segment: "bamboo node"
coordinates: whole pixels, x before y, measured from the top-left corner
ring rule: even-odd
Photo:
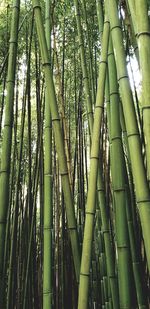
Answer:
[[[48,173],[44,173],[44,176],[53,177],[53,174]]]
[[[125,188],[123,187],[121,188],[114,188],[113,190],[114,192],[125,191]]]
[[[2,173],[6,173],[10,172],[6,169],[2,169],[1,171],[0,169],[0,174]]]
[[[115,54],[113,53],[115,52],[111,52],[107,54],[108,57]]]
[[[115,25],[117,26],[113,26],[111,29],[111,31],[117,28],[119,28],[122,32],[122,29],[120,25]]]
[[[47,62],[42,63],[43,67],[48,65],[49,66],[51,67],[51,65],[49,61]]]
[[[104,110],[104,106],[97,105],[96,107],[95,105],[95,109],[98,108],[100,108]]]
[[[56,121],[60,121],[60,118],[52,118],[52,122]]]
[[[5,82],[9,83],[10,82],[14,84],[15,84],[15,81],[13,80],[9,80],[9,79]]]
[[[64,172],[61,172],[60,175],[63,176],[64,176],[68,175],[68,171]]]
[[[128,75],[123,75],[125,76],[122,76],[118,78],[118,82],[122,79],[127,78],[128,80]]]
[[[102,233],[104,234],[105,233],[109,233],[109,229],[105,229],[103,230],[102,228]]]
[[[87,214],[94,216],[95,216],[95,212],[86,211],[86,215],[89,215]]]
[[[139,136],[139,133],[137,132],[133,132],[135,133],[131,133],[127,134],[127,136],[128,138],[134,136]]]
[[[109,20],[105,20],[104,23],[105,25],[106,23],[110,24]]]
[[[80,43],[79,46],[79,48],[85,45],[82,44],[84,43]]]
[[[89,277],[90,275],[90,273],[86,274],[87,273],[81,273],[80,271],[80,276],[85,276]]]
[[[119,92],[117,91],[113,91],[115,92],[111,92],[110,95],[110,96],[115,95],[119,95]]]
[[[40,4],[38,0],[34,0],[33,3],[33,9],[39,8],[41,11],[41,7]]]
[[[144,109],[150,109],[150,105],[146,105],[142,107],[142,113]]]
[[[12,125],[6,123],[5,125],[4,123],[4,127],[12,127]]]
[[[90,159],[95,159],[99,160],[99,157],[95,156],[91,156]]]
[[[6,224],[7,221],[5,220],[0,220],[0,224]]]
[[[115,136],[110,139],[113,141],[117,139],[121,140],[121,137],[119,136]]]
[[[125,249],[123,248],[127,249],[128,247],[129,246],[125,244],[123,245],[117,245],[117,248],[120,249]]]
[[[11,44],[12,43],[17,44],[17,41],[11,40],[10,38],[9,43]]]
[[[68,230],[76,230],[76,226],[74,227],[68,227]]]
[[[137,204],[144,203],[149,203],[150,202],[150,198],[142,200],[137,200]]]
[[[53,231],[53,228],[52,228],[48,226],[43,226],[43,230],[46,231],[46,230],[49,231]]]
[[[138,38],[142,35],[146,35],[150,36],[150,32],[148,31],[142,31],[144,32],[139,32],[138,34]]]
[[[45,295],[49,294],[52,295],[54,294],[49,290],[44,290],[43,293]]]
[[[107,61],[103,60],[102,61],[101,59],[100,64],[103,63],[107,65],[109,63]]]

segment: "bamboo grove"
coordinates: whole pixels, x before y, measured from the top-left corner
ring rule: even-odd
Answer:
[[[0,5],[0,308],[5,309],[89,309],[137,309],[150,309],[150,282],[149,278],[150,264],[150,16],[150,0],[144,0],[1,0]]]

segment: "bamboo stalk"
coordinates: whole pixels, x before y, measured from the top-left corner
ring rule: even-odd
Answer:
[[[150,27],[148,13],[148,8],[147,1],[145,0],[137,0],[139,1],[135,1],[136,17],[138,33],[138,43],[139,49],[140,63],[140,67],[142,79],[142,98],[141,103],[142,107],[143,127],[144,134],[145,140],[146,155],[147,163],[147,175],[149,183],[150,181],[150,102],[150,52],[149,48],[150,42]]]
[[[88,307],[89,278],[90,273],[91,255],[91,248],[93,236],[94,221],[95,213],[96,190],[97,186],[97,176],[99,157],[100,128],[101,124],[103,106],[104,102],[104,93],[105,85],[107,53],[108,48],[109,32],[109,23],[106,19],[104,27],[103,46],[100,65],[100,71],[97,94],[95,110],[95,114],[92,139],[91,157],[90,162],[91,162],[89,180],[89,187],[87,200],[86,213],[83,244],[81,266],[80,275],[79,292],[78,309],[83,309]]]
[[[60,173],[62,178],[62,185],[63,189],[66,208],[68,224],[68,229],[70,234],[72,250],[76,275],[76,279],[78,282],[79,276],[80,262],[80,258],[78,238],[76,226],[76,222],[75,218],[74,209],[71,190],[69,182],[69,178],[67,168],[64,146],[60,124],[60,120],[59,118],[56,98],[54,86],[50,68],[50,64],[47,46],[46,43],[43,25],[42,20],[41,9],[40,4],[38,0],[33,0],[33,7],[35,15],[36,24],[38,35],[39,41],[42,57],[43,68],[44,70],[47,88],[49,98],[51,113],[54,132],[57,152],[58,153]]]
[[[5,232],[7,215],[9,192],[9,179],[10,173],[11,151],[12,136],[13,116],[13,110],[14,92],[15,78],[16,66],[17,48],[18,32],[19,18],[20,0],[14,0],[13,5],[13,11],[11,23],[11,30],[9,46],[8,68],[7,77],[7,86],[6,84],[7,93],[5,109],[5,117],[3,138],[1,161],[0,187],[0,199],[1,203],[0,210],[0,280],[2,280],[4,251],[5,237]]]
[[[52,308],[53,300],[52,272],[52,233],[53,227],[52,223],[53,213],[53,205],[52,201],[53,187],[52,162],[52,125],[50,109],[49,102],[49,98],[47,89],[46,87],[45,98],[45,143],[44,141],[45,146],[44,169],[44,225],[43,229],[44,235],[44,242],[43,265],[43,309]],[[47,0],[45,10],[45,28],[46,40],[48,48],[49,55],[51,56],[51,26],[50,17],[51,1]]]
[[[123,43],[122,34],[120,23],[118,15],[117,5],[115,0],[108,0],[107,2],[109,9],[109,17],[112,31],[112,35],[113,47],[115,50],[115,56],[117,71],[117,75],[119,83],[122,100],[126,126],[127,130],[128,140],[131,160],[133,177],[135,186],[136,196],[136,200],[138,207],[142,228],[148,265],[150,270],[150,247],[149,238],[150,228],[149,226],[150,214],[149,210],[150,206],[150,194],[145,171],[142,155],[139,135],[132,94],[131,91],[127,72],[125,59],[125,55]],[[136,156],[134,155],[136,150]]]

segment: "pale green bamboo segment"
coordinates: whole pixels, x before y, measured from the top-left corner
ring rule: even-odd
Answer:
[[[131,27],[131,36],[132,46],[133,44],[135,54],[138,62],[139,62],[139,53],[137,41],[137,27],[136,22],[135,5],[135,0],[126,0],[128,10],[129,14],[130,25]]]
[[[62,180],[62,184],[66,209],[68,228],[70,235],[72,251],[73,258],[75,269],[76,277],[77,281],[79,280],[80,258],[78,238],[76,224],[74,209],[73,200],[70,186],[65,153],[63,138],[58,111],[57,103],[54,85],[52,76],[51,72],[50,63],[48,52],[43,24],[40,3],[38,0],[33,0],[33,5],[34,11],[37,30],[40,47],[41,52],[42,60],[46,83],[52,119],[54,133],[56,145],[56,149],[58,156],[60,172]]]
[[[101,122],[104,105],[104,98],[105,84],[107,61],[107,56],[109,36],[109,23],[107,20],[104,25],[104,30],[102,46],[103,46],[102,51],[100,66],[100,70],[98,83],[98,87],[96,99],[95,113],[93,129],[92,138],[92,143],[90,164],[89,187],[87,200],[86,213],[83,242],[82,255],[80,274],[79,290],[78,309],[84,309],[88,308],[89,281],[90,270],[91,262],[91,252],[93,237],[93,233],[95,214],[96,194],[97,184],[97,180],[99,157],[100,133]]]
[[[112,183],[114,195],[115,207],[115,213],[116,235],[117,244],[118,262],[118,270],[119,288],[119,292],[120,308],[131,308],[131,300],[130,271],[130,259],[129,250],[128,231],[127,227],[126,206],[125,184],[124,182],[123,159],[123,153],[121,137],[121,133],[119,113],[119,104],[118,85],[116,76],[115,65],[113,57],[111,39],[110,41],[108,61],[109,75],[110,95],[111,127],[111,146],[110,144],[111,167]],[[116,158],[117,160],[117,174],[116,171]]]
[[[136,17],[135,6],[135,2],[137,1],[133,0],[126,0],[126,1],[129,6],[129,8],[130,12],[133,25],[135,36],[137,35],[137,22]]]
[[[52,125],[50,109],[48,92],[46,87],[45,94],[45,137],[44,144],[45,148],[44,163],[44,225],[43,229],[44,243],[43,266],[43,309],[52,308],[52,297],[53,293],[52,282],[52,236],[53,212],[52,189],[53,182],[52,175]],[[50,57],[51,41],[51,29],[50,14],[51,2],[50,0],[46,0],[45,7],[45,32],[48,49],[49,55]]]
[[[97,15],[98,21],[98,26],[100,35],[100,39],[101,38],[103,31],[103,14],[102,1],[100,0],[96,0]]]
[[[74,0],[75,12],[77,27],[78,32],[78,36],[80,51],[81,63],[83,76],[85,89],[87,106],[88,122],[89,120],[90,134],[91,134],[93,127],[93,116],[92,105],[92,101],[91,97],[89,80],[87,67],[84,48],[83,32],[82,34],[81,20],[80,16],[79,5],[78,0]]]
[[[150,231],[150,224],[149,226],[150,218],[150,194],[145,170],[142,156],[140,139],[138,129],[137,121],[134,106],[126,65],[125,51],[124,51],[122,31],[119,20],[117,7],[116,0],[107,0],[108,5],[109,9],[109,14],[113,44],[117,70],[117,75],[119,83],[121,96],[122,100],[126,126],[128,138],[131,160],[132,170],[134,181],[136,196],[136,200],[138,207],[142,228],[147,258],[148,266],[150,270],[150,243],[149,239]]]
[[[3,135],[2,152],[1,156],[0,185],[0,276],[1,278],[3,267],[3,259],[5,236],[5,232],[7,215],[9,192],[9,179],[10,173],[11,151],[12,136],[13,116],[13,110],[14,94],[15,80],[16,66],[17,48],[18,32],[19,18],[20,0],[13,0],[13,7],[11,25],[11,31],[9,45],[8,67],[7,76],[7,84],[6,88],[7,92],[5,110],[5,115]]]
[[[148,14],[148,10],[147,1],[145,0],[137,0],[135,1],[136,13],[137,20],[138,38],[139,54],[140,58],[140,67],[142,78],[142,98],[141,102],[143,115],[143,126],[144,134],[146,149],[147,169],[148,179],[150,182],[150,27]]]
[[[87,34],[87,42],[89,61],[90,67],[90,71],[91,79],[90,77],[91,82],[92,94],[92,98],[95,104],[95,96],[96,98],[95,90],[94,79],[94,75],[92,59],[92,54],[91,41],[89,29],[86,7],[86,1],[84,0],[82,0],[82,3],[84,18],[86,26]]]

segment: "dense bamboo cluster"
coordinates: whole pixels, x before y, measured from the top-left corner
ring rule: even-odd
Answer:
[[[150,4],[148,0],[33,0],[6,0],[0,4],[0,181],[0,308],[5,309],[77,309],[120,309],[150,308],[150,283],[149,279],[150,263],[150,42]]]

